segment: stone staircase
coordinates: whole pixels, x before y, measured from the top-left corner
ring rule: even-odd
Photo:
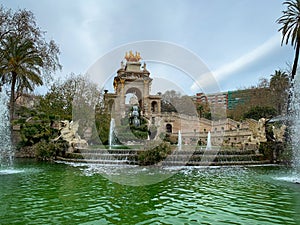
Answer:
[[[243,150],[235,149],[219,150],[215,148],[210,150],[205,150],[205,148],[201,149],[201,148],[194,151],[186,150],[177,150],[163,162],[163,165],[170,166],[181,166],[185,165],[190,166],[220,166],[243,165],[251,165],[268,164],[271,162],[268,160],[264,160],[263,154],[258,153],[254,150]]]
[[[76,153],[72,153],[71,157],[66,158],[60,157],[58,157],[58,160],[61,160],[71,162],[76,162],[87,163],[111,165],[137,164],[137,156],[139,149],[107,149],[103,148],[95,149],[81,148],[77,148],[75,152]]]
[[[190,150],[188,146],[185,146],[180,150],[175,149],[160,165],[165,166],[220,166],[247,165],[254,165],[269,164],[270,160],[264,160],[264,156],[254,150],[249,149],[245,150],[233,149],[220,150],[216,148],[209,150],[205,150],[205,147],[197,147],[196,150]],[[76,153],[72,153],[72,158],[57,158],[60,160],[71,162],[76,162],[109,165],[138,165],[138,152],[143,151],[139,149],[111,149],[111,150],[103,148],[95,149],[81,148],[76,150]]]

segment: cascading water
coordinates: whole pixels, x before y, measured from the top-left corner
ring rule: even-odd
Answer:
[[[294,181],[300,183],[300,139],[299,135],[300,131],[300,85],[300,78],[298,74],[294,79],[292,98],[290,106],[290,118],[289,118],[291,126],[291,137],[293,157],[292,166],[293,164],[293,171]]]
[[[178,134],[178,150],[181,150],[182,148],[182,139],[181,132],[179,129]]]
[[[211,150],[211,135],[210,131],[208,132],[207,141],[206,150]]]
[[[111,149],[111,147],[112,147],[114,143],[113,142],[114,138],[115,122],[114,118],[111,118],[110,124],[109,137],[109,149]]]
[[[8,97],[5,92],[6,91],[0,91],[0,168],[5,167],[3,168],[11,167],[12,165],[13,158],[14,154],[11,141],[11,137],[9,117],[9,112],[7,104],[8,102]]]

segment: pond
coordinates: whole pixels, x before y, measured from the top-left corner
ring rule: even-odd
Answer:
[[[182,168],[159,182],[148,185],[125,185],[120,182],[115,182],[103,176],[94,169],[80,165],[75,166],[61,163],[43,163],[30,160],[16,160],[13,170],[0,170],[0,224],[117,224],[300,224],[300,185],[286,181],[290,172],[288,168],[276,166],[196,168],[188,167]],[[156,175],[163,173],[161,168],[144,168],[136,167],[124,172],[135,170],[135,182],[139,179],[145,179],[146,176],[138,176],[139,173]],[[116,178],[124,175],[115,173]]]

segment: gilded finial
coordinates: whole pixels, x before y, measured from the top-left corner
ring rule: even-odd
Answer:
[[[141,57],[139,52],[136,51],[134,55],[131,49],[128,54],[128,52],[125,53],[125,57],[123,58],[125,58],[127,62],[136,62],[140,61]]]

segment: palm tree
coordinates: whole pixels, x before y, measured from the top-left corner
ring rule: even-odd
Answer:
[[[12,120],[14,115],[14,111],[16,98],[16,94],[20,94],[24,91],[33,91],[35,85],[42,85],[43,83],[41,76],[41,69],[43,65],[43,61],[34,45],[33,41],[21,39],[14,36],[11,36],[7,38],[2,40],[0,44],[0,77],[2,84],[7,83],[10,85],[10,100],[9,104],[10,112],[10,120]]]
[[[273,102],[276,107],[278,115],[279,114],[280,115],[286,111],[285,109],[287,106],[288,94],[289,84],[289,80],[288,75],[286,72],[278,70],[275,70],[275,74],[273,75],[271,75],[270,84],[270,90],[272,94]]]
[[[294,60],[291,77],[291,80],[293,80],[296,74],[299,56],[300,44],[300,0],[288,0],[283,3],[283,4],[287,6],[287,10],[283,10],[283,15],[276,22],[282,25],[280,29],[278,31],[282,31],[282,40],[281,45],[285,42],[286,45],[290,42],[293,47],[294,45],[295,51],[295,55]]]

